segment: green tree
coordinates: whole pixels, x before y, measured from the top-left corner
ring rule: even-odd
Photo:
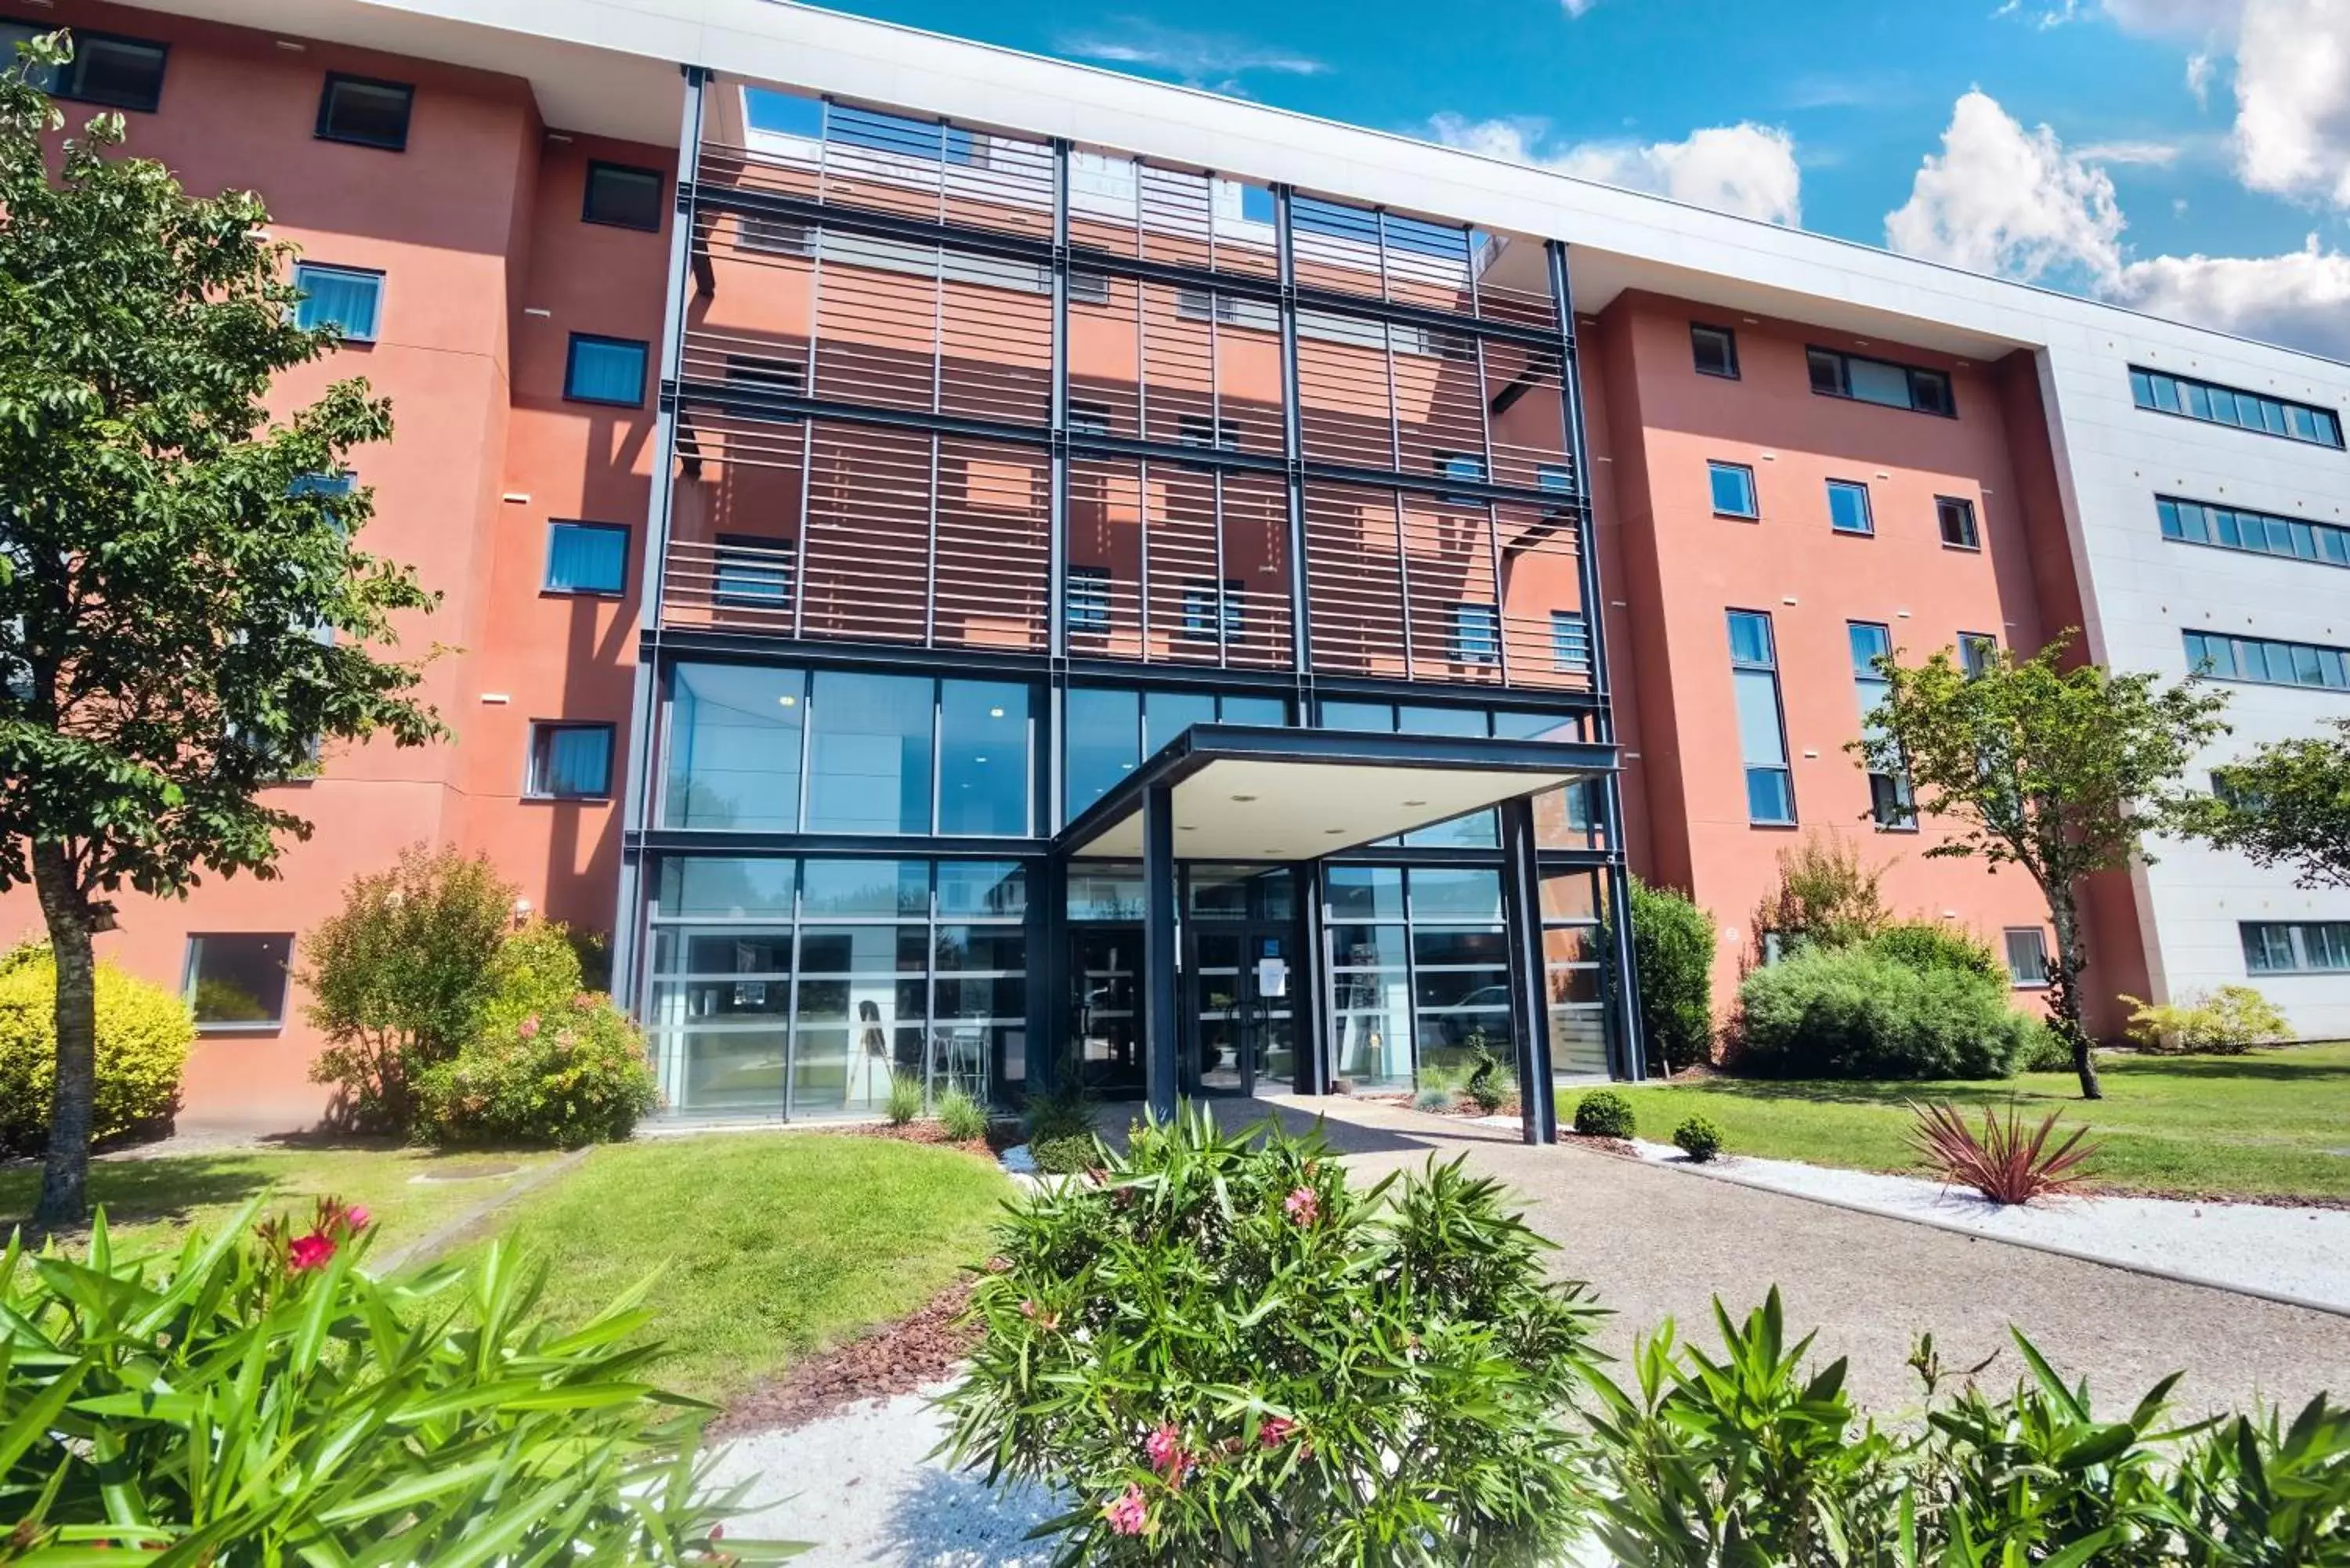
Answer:
[[[1711,981],[1718,935],[1711,914],[1673,888],[1654,887],[1636,877],[1631,882],[1632,945],[1639,993],[1638,1001],[1650,1071],[1669,1075],[1677,1063],[1684,1067],[1710,1057],[1713,1028]]]
[[[336,334],[296,324],[287,246],[268,240],[263,202],[245,192],[192,198],[160,162],[121,155],[122,117],[102,113],[58,145],[59,117],[26,72],[69,57],[69,41],[55,34],[30,43],[0,78],[0,886],[34,885],[57,960],[57,1075],[37,1223],[54,1229],[81,1222],[93,1093],[92,933],[112,928],[114,892],[181,897],[206,873],[272,876],[283,839],[307,836],[308,824],[260,793],[314,768],[317,743],[387,732],[400,745],[424,743],[441,732],[433,712],[412,699],[419,667],[375,655],[393,640],[392,616],[433,604],[411,570],[363,555],[354,543],[370,513],[366,491],[332,496],[307,477],[341,472],[347,452],[390,434],[390,406],[347,380],[282,421],[265,404],[276,376],[329,352]]]
[[[2063,667],[2074,632],[2068,628],[2029,659],[1996,652],[1971,676],[1947,648],[1913,668],[1887,656],[1876,660],[1889,686],[1867,721],[1865,738],[1846,745],[1870,772],[1907,773],[1920,792],[1920,809],[1941,818],[1952,836],[1925,852],[1929,857],[1974,857],[2020,867],[2041,888],[2055,930],[2058,950],[2050,991],[2052,1026],[2070,1050],[2085,1098],[2102,1098],[2088,1036],[2081,1024],[2081,980],[2087,964],[2079,903],[2084,878],[2146,857],[2144,837],[2177,821],[2188,797],[2179,782],[2192,756],[2228,728],[2220,716],[2227,699],[2193,679],[2167,686],[2153,673],[2112,674],[2092,664]]]
[[[2261,867],[2288,866],[2304,888],[2350,888],[2350,719],[2330,722],[2337,733],[2267,743],[2220,771],[2220,791],[2190,802],[2184,814],[2183,826],[2221,847],[2241,851]]]

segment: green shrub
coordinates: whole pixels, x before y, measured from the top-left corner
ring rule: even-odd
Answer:
[[[1583,1096],[1576,1105],[1573,1119],[1574,1129],[1578,1135],[1628,1139],[1636,1135],[1636,1116],[1632,1106],[1627,1096],[1611,1090],[1597,1090]]]
[[[1141,1127],[1102,1180],[1040,1190],[1014,1207],[971,1301],[983,1332],[966,1377],[945,1397],[951,1462],[983,1466],[990,1482],[1040,1482],[1072,1504],[1060,1520],[1062,1563],[1123,1565],[1532,1564],[1555,1554],[1577,1526],[1583,1495],[1568,1416],[1592,1325],[1580,1289],[1546,1280],[1541,1241],[1503,1209],[1500,1185],[1442,1165],[1367,1194],[1348,1188],[1343,1165],[1317,1137],[1289,1137],[1274,1124],[1226,1137],[1196,1108],[1170,1126]]]
[[[1681,1121],[1672,1135],[1672,1142],[1693,1162],[1702,1163],[1711,1161],[1720,1154],[1723,1146],[1723,1135],[1716,1124],[1701,1115],[1694,1115]]]
[[[2194,990],[2182,993],[2174,1004],[2154,1004],[2126,994],[2119,999],[2134,1006],[2127,1034],[2144,1051],[2164,1054],[2241,1054],[2256,1044],[2293,1040],[2296,1034],[2288,1020],[2254,988],[2230,984],[2209,993]]]
[[[1632,940],[1639,994],[1638,1004],[1649,1072],[1658,1076],[1711,1057],[1713,1034],[1712,975],[1718,938],[1712,916],[1679,892],[1652,887],[1636,878],[1631,882]]]
[[[1887,925],[1867,940],[1864,946],[1870,952],[1918,970],[1950,969],[1970,973],[2006,989],[2010,978],[2002,961],[1988,943],[1963,928],[1940,920],[1911,920]]]
[[[96,1086],[92,1136],[100,1139],[166,1131],[178,1107],[182,1071],[196,1032],[188,1004],[163,990],[101,961],[94,971]],[[47,1142],[56,1071],[55,966],[46,944],[26,942],[0,959],[0,1153],[26,1156],[43,1151]]]
[[[2017,1057],[2018,1072],[2074,1072],[2074,1058],[2070,1049],[2044,1018],[2026,1013],[2025,1042]]]
[[[990,1118],[987,1109],[958,1084],[942,1090],[936,1097],[936,1114],[941,1128],[950,1138],[959,1143],[985,1138],[989,1129]]]
[[[516,888],[500,877],[485,856],[465,857],[451,846],[417,845],[404,851],[392,869],[352,880],[340,910],[319,922],[303,941],[303,981],[310,994],[306,1015],[328,1042],[312,1065],[311,1079],[335,1090],[330,1119],[356,1130],[408,1133],[413,1126],[412,1081],[428,1067],[452,1060],[482,1026],[483,1013],[502,983],[497,961],[512,919]]]
[[[1024,1106],[1025,1127],[1032,1145],[1068,1137],[1092,1137],[1097,1126],[1097,1102],[1084,1084],[1080,1066],[1073,1060],[1065,1060],[1053,1089],[1029,1094]]]
[[[1030,1154],[1039,1171],[1053,1175],[1073,1175],[1101,1167],[1107,1158],[1097,1134],[1089,1130],[1082,1133],[1069,1133],[1031,1139]]]
[[[1891,920],[1879,891],[1886,867],[1867,866],[1857,844],[1841,833],[1810,831],[1798,845],[1778,851],[1778,882],[1752,912],[1751,926],[1758,950],[1767,935],[1778,937],[1786,951],[1801,946],[1842,947],[1866,943],[1883,930]]]
[[[256,1202],[212,1241],[194,1234],[167,1258],[116,1256],[100,1214],[84,1261],[9,1248],[0,1261],[2,1408],[24,1413],[0,1448],[0,1515],[10,1519],[9,1561],[203,1563],[718,1563],[718,1522],[743,1506],[742,1492],[713,1493],[698,1442],[707,1410],[659,1395],[643,1380],[659,1350],[643,1334],[655,1314],[639,1304],[651,1280],[583,1326],[550,1327],[536,1316],[546,1271],[522,1269],[505,1242],[494,1242],[466,1267],[443,1265],[396,1284],[360,1267],[370,1237],[365,1214],[327,1200],[298,1235],[280,1220],[254,1230]],[[745,1563],[778,1562],[789,1549],[725,1537],[723,1552]]]
[[[1965,971],[1947,969],[1918,970],[1862,949],[1809,949],[1750,974],[1740,989],[1740,1069],[1767,1076],[1846,1078],[1991,1078],[2012,1074],[2032,1036],[2033,1022],[2010,1005],[2005,987]]]
[[[1517,1099],[1518,1090],[1513,1064],[1496,1054],[1490,1047],[1481,1044],[1471,1052],[1470,1070],[1460,1092],[1485,1116],[1497,1115]]]
[[[924,1085],[920,1076],[917,1072],[899,1070],[892,1074],[886,1103],[886,1116],[889,1125],[901,1127],[910,1124],[922,1113],[924,1100]]]

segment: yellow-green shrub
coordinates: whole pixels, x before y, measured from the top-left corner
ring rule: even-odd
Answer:
[[[97,1083],[93,1133],[99,1139],[165,1128],[178,1107],[181,1076],[196,1032],[191,1011],[179,997],[102,961],[95,975]],[[55,965],[45,944],[27,944],[0,957],[0,1153],[30,1155],[44,1148],[55,1079]]]
[[[2173,1003],[2157,1005],[2126,994],[2119,999],[2135,1006],[2128,1027],[2129,1037],[2144,1050],[2165,1054],[2241,1054],[2256,1044],[2294,1040],[2295,1033],[2284,1016],[2254,988],[2229,984],[2213,992],[2186,992]]]

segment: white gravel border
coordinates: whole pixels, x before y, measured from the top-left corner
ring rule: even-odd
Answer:
[[[2108,1196],[2068,1197],[2026,1207],[1999,1206],[1975,1194],[1916,1178],[1731,1155],[1700,1166],[1669,1146],[1636,1140],[1633,1146],[1642,1159],[1695,1174],[2259,1297],[2350,1316],[2350,1210]]]

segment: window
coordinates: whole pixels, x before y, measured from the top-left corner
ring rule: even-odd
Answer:
[[[2166,539],[2350,567],[2350,527],[2299,520],[2158,494],[2156,499],[2160,531]]]
[[[2216,679],[2254,683],[2350,690],[2350,651],[2335,648],[2188,630],[2183,633],[2189,670]]]
[[[392,151],[404,151],[408,136],[414,88],[407,84],[329,73],[324,84],[315,134],[321,139]]]
[[[1497,661],[1500,651],[1500,629],[1497,606],[1482,604],[1461,604],[1453,606],[1452,659],[1459,664],[1490,665]]]
[[[2007,929],[2003,933],[2004,951],[2012,986],[2021,989],[2037,989],[2048,987],[2051,980],[2043,929],[2037,927]]]
[[[1731,329],[1692,323],[1691,335],[1694,367],[1699,373],[1735,379],[1740,376],[1734,333]]]
[[[384,274],[377,271],[299,263],[294,268],[294,286],[305,295],[295,307],[296,324],[307,331],[332,326],[345,339],[370,343],[377,336]]]
[[[764,216],[737,215],[736,245],[743,251],[786,255],[807,255],[815,254],[811,229],[804,223]]]
[[[1432,453],[1433,465],[1438,473],[1447,478],[1482,483],[1488,477],[1485,461],[1482,455],[1442,452]],[[1475,494],[1446,493],[1441,498],[1445,503],[1456,505],[1475,506],[1483,504],[1483,497]]]
[[[1888,694],[1889,682],[1875,662],[1892,654],[1888,628],[1882,624],[1853,622],[1846,628],[1864,738],[1874,742],[1879,733],[1870,716]],[[1906,774],[1870,772],[1868,775],[1872,820],[1882,830],[1914,830],[1917,825],[1911,784]]]
[[[612,724],[541,722],[532,723],[525,796],[544,799],[601,798],[608,795],[614,732]]]
[[[1146,755],[1156,753],[1195,723],[1211,722],[1278,727],[1289,724],[1292,711],[1283,698],[1162,689],[1145,695],[1132,689],[1076,686],[1066,693],[1063,734],[1066,817],[1072,820],[1136,771]]]
[[[680,664],[671,675],[663,723],[665,770],[660,824],[669,827],[786,832],[797,830],[806,691],[805,674],[795,670],[748,665]]]
[[[780,610],[789,607],[792,596],[791,542],[764,536],[722,535],[717,537],[713,558],[713,599],[716,603],[742,607]]]
[[[1241,445],[1239,424],[1236,420],[1189,414],[1180,417],[1178,423],[1177,443],[1185,447],[1234,449]]]
[[[1716,514],[1752,519],[1759,517],[1754,475],[1751,467],[1715,462],[1708,463],[1712,507]]]
[[[74,58],[62,66],[32,71],[26,80],[53,98],[150,113],[158,109],[168,50],[161,43],[73,28],[71,34]],[[15,45],[59,29],[48,26],[0,22],[0,67],[15,65]]]
[[[1955,406],[1948,373],[1814,348],[1807,350],[1811,386],[1815,394],[1844,398],[1947,417],[1955,417]]]
[[[316,495],[334,498],[350,494],[357,482],[355,475],[348,472],[330,473],[314,472],[298,475],[289,483],[288,495],[296,497]],[[330,506],[328,516],[340,527],[340,514]]]
[[[1030,831],[1030,782],[1029,687],[1020,683],[947,680],[941,682],[939,732],[940,774],[937,831],[942,834],[1019,836]]]
[[[1219,592],[1213,581],[1190,584],[1182,591],[1182,635],[1188,639],[1215,641],[1219,634]],[[1227,644],[1240,642],[1243,634],[1244,582],[1238,579],[1226,579],[1221,596],[1222,635]]]
[[[1111,413],[1107,404],[1073,400],[1067,404],[1066,425],[1068,432],[1073,435],[1108,436],[1111,432]]]
[[[657,233],[661,225],[661,202],[664,182],[660,171],[591,160],[586,175],[582,213],[583,222]]]
[[[2344,445],[2340,417],[2336,411],[2133,367],[2128,371],[2134,403],[2139,408],[2233,427],[2277,437],[2341,449]]]
[[[1937,497],[1935,503],[1938,527],[1942,543],[1949,547],[1969,550],[1979,550],[1980,541],[1974,508],[1971,502],[1963,498]]]
[[[1095,566],[1071,566],[1068,570],[1065,592],[1065,618],[1067,629],[1074,632],[1107,632],[1110,627],[1111,575],[1109,567]]]
[[[1996,638],[1988,634],[1960,632],[1956,639],[1961,667],[1970,678],[1979,677],[1988,671],[1996,660],[2000,650]]]
[[[1826,486],[1832,530],[1838,533],[1866,535],[1873,534],[1873,523],[1868,489],[1865,483],[1830,480]]]
[[[1109,278],[1105,274],[1074,269],[1068,274],[1067,296],[1071,304],[1107,305],[1111,297]]]
[[[649,349],[647,342],[573,333],[569,339],[564,394],[567,400],[634,407],[642,405]]]
[[[801,360],[758,355],[730,354],[725,357],[723,379],[731,386],[739,386],[794,398],[803,397],[806,389],[806,365]]]
[[[809,831],[875,834],[919,834],[931,832],[935,682],[931,679],[824,670],[815,674],[812,696],[806,828]]]
[[[1727,613],[1735,701],[1751,823],[1765,825],[1791,825],[1796,820],[1791,773],[1788,764],[1772,619],[1766,613],[1732,610]]]
[[[1555,671],[1588,674],[1591,669],[1591,649],[1588,626],[1580,611],[1555,610],[1551,614],[1554,668]]]
[[[2240,929],[2248,973],[2262,974],[2350,971],[2350,921],[2317,921],[2314,922],[2241,922]]]
[[[548,551],[543,587],[548,592],[586,595],[618,596],[625,590],[629,529],[625,525],[556,520],[549,524]]]
[[[189,936],[183,987],[200,1031],[276,1030],[283,1023],[293,938],[290,933],[207,933]]]

